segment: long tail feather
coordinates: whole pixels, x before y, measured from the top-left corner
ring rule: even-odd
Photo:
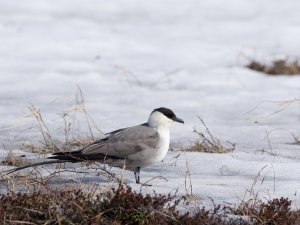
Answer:
[[[102,153],[91,155],[86,155],[82,154],[82,150],[76,150],[78,151],[68,152],[60,152],[54,153],[49,157],[46,159],[52,159],[51,161],[47,161],[31,164],[5,171],[6,174],[8,174],[24,169],[37,166],[49,164],[58,163],[70,162],[74,163],[83,161],[87,160],[88,161],[97,161],[105,163],[105,160],[118,160],[123,159],[123,158],[101,154]]]
[[[50,164],[59,163],[70,162],[70,160],[53,160],[51,161],[47,161],[36,163],[31,164],[16,168],[5,171],[3,171],[7,174],[8,174],[21,170],[32,167],[34,167],[42,165]]]

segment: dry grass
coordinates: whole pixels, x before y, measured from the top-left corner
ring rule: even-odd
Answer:
[[[52,132],[48,124],[39,108],[31,104],[29,108],[30,113],[28,117],[33,118],[34,123],[33,130],[37,130],[38,133],[41,134],[42,139],[41,143],[33,142],[35,143],[21,143],[20,148],[23,150],[36,153],[51,153],[61,151],[70,151],[82,148],[90,143],[95,140],[95,136],[94,131],[103,135],[103,133],[96,125],[94,121],[86,109],[84,97],[81,88],[77,85],[77,91],[75,99],[75,106],[65,111],[61,115],[63,122],[63,126],[55,130],[56,133],[58,129],[63,131],[64,136],[58,139]]]
[[[227,213],[236,215],[241,216],[247,220],[247,224],[254,225],[295,225],[300,224],[300,215],[299,211],[292,211],[291,206],[292,201],[287,198],[280,198],[272,199],[268,193],[261,192],[256,190],[255,186],[259,182],[263,183],[266,175],[264,171],[272,165],[267,164],[261,168],[257,175],[254,177],[253,182],[250,188],[246,190],[244,198],[235,208],[230,206],[226,209],[225,207],[226,214]],[[262,193],[267,197],[262,198],[260,193]],[[274,175],[274,192],[275,190],[275,173]],[[266,198],[268,199],[266,202]]]
[[[52,152],[57,152],[59,151],[59,147],[56,144],[44,120],[40,110],[36,107],[33,105],[32,104],[29,108],[30,111],[32,115],[35,119],[36,120],[38,129],[43,138],[44,142],[44,145],[43,150],[47,152],[47,151]],[[34,148],[31,149],[34,150]]]
[[[189,225],[196,224],[208,224],[221,225],[225,224],[222,218],[218,213],[220,208],[216,208],[213,212],[209,211],[204,208],[199,209],[195,214],[181,214],[176,208],[183,199],[179,200],[174,200],[175,196],[154,194],[153,196],[140,194],[132,191],[129,187],[123,186],[118,186],[120,187],[104,194],[95,194],[95,192],[88,193],[77,189],[62,191],[58,191],[46,189],[37,191],[33,194],[18,194],[0,195],[0,220],[2,224],[158,224],[175,224],[185,224]]]
[[[94,141],[94,136],[93,131],[97,130],[102,134],[101,130],[97,128],[93,120],[86,109],[82,91],[78,86],[77,90],[75,106],[64,112],[62,116],[63,122],[63,126],[58,129],[63,129],[64,136],[58,140],[52,132],[40,109],[33,105],[29,106],[30,114],[28,117],[33,118],[35,125],[34,127],[41,136],[41,142],[34,141],[31,143],[29,139],[27,143],[20,143],[20,149],[26,151],[40,154],[44,154],[62,151],[71,151],[83,148]],[[35,183],[32,179],[32,176],[38,176],[37,180],[42,183],[46,182],[39,173],[39,171],[33,168],[31,173],[26,176],[20,178],[14,174],[5,175],[2,176],[4,180],[9,180],[10,183],[13,183],[13,186],[24,185]],[[10,151],[2,162],[3,165],[14,166],[18,167],[32,164],[33,163],[24,156],[19,156]],[[82,166],[92,166],[101,171],[97,174],[106,177],[118,183],[123,179],[110,172],[108,167],[101,164],[97,164],[93,162],[86,161],[82,162]],[[82,121],[78,119],[84,119],[85,126],[81,126]],[[82,133],[80,129],[86,129]],[[49,176],[53,177],[54,173]],[[68,172],[74,172],[73,170]],[[81,173],[77,171],[76,173]]]
[[[291,211],[291,201],[285,198],[273,199],[264,203],[260,202],[254,205],[251,204],[235,207],[215,205],[211,210],[201,207],[190,213],[182,213],[176,209],[181,204],[185,204],[185,198],[178,198],[174,195],[142,195],[131,190],[128,186],[120,185],[118,188],[104,191],[93,189],[87,192],[78,189],[60,190],[53,190],[46,187],[40,188],[32,194],[13,193],[6,195],[0,195],[0,224],[7,224],[92,224],[147,224],[151,225],[155,224],[172,225],[186,224],[187,225],[295,225],[300,223],[300,215],[299,211]]]
[[[23,166],[29,164],[30,164],[31,161],[24,156],[26,155],[22,155],[18,156],[16,155],[11,151],[9,151],[7,155],[1,163],[2,165],[13,166],[18,166],[16,167]]]
[[[202,119],[198,116],[198,118],[202,124],[205,128],[205,133],[197,131],[198,130],[194,129],[194,133],[198,134],[198,138],[196,142],[188,149],[186,149],[186,151],[197,152],[218,153],[225,153],[233,151],[235,148],[235,144],[228,142],[227,141],[228,145],[227,146],[223,144],[220,140],[213,135],[212,134]]]
[[[286,59],[284,60],[276,60],[271,63],[271,65],[264,64],[254,60],[255,61],[251,61],[246,67],[252,70],[258,71],[266,74],[273,75],[291,75],[289,76],[296,75],[300,75],[300,64],[297,60],[291,61]]]
[[[241,215],[248,218],[249,224],[254,225],[299,225],[300,219],[300,215],[299,211],[291,211],[291,201],[287,198],[279,198],[281,199],[276,198],[269,201],[265,203],[262,202],[258,204],[252,205],[254,204],[245,204],[241,205],[234,209],[230,209],[231,213],[237,215]]]

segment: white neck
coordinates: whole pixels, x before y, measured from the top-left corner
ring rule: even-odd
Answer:
[[[156,153],[158,153],[155,158],[155,161],[158,162],[162,161],[165,157],[168,151],[170,142],[170,131],[169,127],[165,126],[160,126],[156,128],[156,129],[159,134],[160,139],[159,142],[159,146],[158,144],[159,151]]]
[[[169,128],[171,125],[173,121],[161,113],[162,112],[155,111],[150,114],[148,121],[149,126],[155,128]]]

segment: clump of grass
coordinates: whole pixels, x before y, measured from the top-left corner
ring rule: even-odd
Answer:
[[[300,216],[299,211],[293,211],[291,208],[292,201],[287,198],[279,198],[271,199],[270,197],[268,201],[264,201],[260,195],[260,191],[256,191],[255,188],[256,184],[260,179],[262,183],[265,179],[265,176],[263,172],[269,165],[264,165],[260,170],[257,175],[254,179],[250,189],[247,189],[245,193],[244,199],[248,200],[242,200],[237,206],[233,207],[228,207],[229,210],[225,213],[233,214],[241,217],[245,219],[249,223],[247,224],[256,225],[293,225],[300,224]],[[275,173],[274,175],[274,183],[275,181]],[[274,192],[275,190],[275,182],[274,184]]]
[[[43,137],[44,143],[43,152],[58,152],[59,150],[59,148],[55,142],[47,126],[39,109],[33,105],[32,104],[29,108],[30,111],[32,115],[36,120],[38,129]],[[36,147],[34,147],[30,150],[34,151]]]
[[[300,220],[300,216],[299,211],[291,211],[291,200],[282,197],[280,198],[272,199],[265,203],[257,203],[253,205],[251,201],[249,201],[239,205],[236,209],[231,209],[231,213],[238,215],[246,216],[249,220],[249,224],[254,225],[259,225],[263,224],[270,225],[292,225],[299,224]]]
[[[188,213],[180,214],[176,207],[181,200],[174,200],[174,196],[166,195],[144,195],[134,192],[130,188],[120,185],[118,189],[113,189],[110,194],[93,194],[74,189],[61,191],[52,191],[48,189],[43,191],[38,191],[32,194],[12,194],[0,196],[0,220],[2,224],[159,224],[177,224],[211,224],[220,225],[225,224],[220,216],[216,212],[212,213],[204,208],[200,209],[196,214],[192,215]]]
[[[18,156],[11,151],[9,151],[7,155],[1,163],[2,165],[13,166],[18,166],[16,167],[23,166],[29,164],[30,164],[30,160],[25,157],[25,155],[20,155]]]
[[[194,129],[194,133],[198,134],[198,138],[194,144],[188,149],[186,149],[186,151],[197,152],[218,153],[224,153],[232,151],[235,149],[235,144],[228,142],[227,141],[228,145],[227,146],[222,143],[221,143],[220,139],[216,138],[210,131],[202,119],[198,116],[198,118],[202,124],[205,128],[205,133],[197,131],[198,130]]]
[[[63,135],[59,136],[63,138],[58,139],[51,131],[47,122],[44,118],[42,113],[39,108],[33,105],[28,108],[30,112],[29,117],[33,118],[35,126],[34,127],[42,137],[41,143],[25,143],[21,144],[21,149],[27,151],[38,153],[51,153],[61,151],[70,151],[78,149],[84,147],[96,139],[93,133],[96,129],[99,133],[104,134],[96,125],[94,121],[88,112],[86,108],[85,103],[83,92],[79,86],[77,86],[77,92],[75,98],[75,103],[74,107],[63,112],[61,116],[63,120],[63,125],[56,130],[56,132],[59,130],[63,131]],[[84,126],[79,122],[79,117],[85,121]]]
[[[252,70],[258,71],[266,74],[273,75],[300,75],[300,63],[296,60],[292,61],[280,59],[281,60],[276,60],[271,63],[270,65],[264,64],[254,60],[255,61],[251,61],[246,67]]]
[[[95,134],[92,133],[96,130],[103,135],[104,134],[97,126],[85,107],[85,102],[81,88],[77,85],[77,91],[75,99],[75,105],[62,113],[63,125],[61,125],[53,132],[49,125],[48,121],[44,118],[43,114],[39,108],[31,104],[29,108],[30,113],[28,117],[33,119],[34,122],[32,127],[40,136],[39,140],[31,140],[23,141],[18,147],[22,150],[35,153],[44,154],[62,151],[74,151],[83,148],[95,140]],[[6,165],[19,167],[33,164],[25,156],[21,157],[17,156],[10,152],[2,163]],[[98,175],[102,175],[114,180],[120,182],[118,177],[107,169],[105,165],[98,165],[93,162],[85,161],[81,163],[85,166],[96,165],[100,171]],[[16,177],[12,175],[5,176],[5,178],[16,183],[20,183]],[[63,134],[58,137],[57,133],[61,134],[63,131]],[[82,118],[84,121],[84,126],[82,123]],[[38,170],[35,174],[39,174]],[[23,183],[26,183],[25,178]]]
[[[300,215],[299,211],[291,211],[291,201],[286,198],[274,199],[267,202],[254,205],[241,205],[235,208],[229,206],[223,207],[219,205],[210,210],[203,207],[192,212],[182,213],[177,209],[180,203],[184,203],[184,198],[175,200],[176,195],[142,195],[131,190],[128,186],[120,185],[119,187],[108,192],[104,192],[95,194],[95,190],[91,192],[85,192],[79,189],[73,189],[58,191],[47,188],[43,190],[41,189],[31,194],[14,193],[6,195],[0,195],[0,223],[5,224],[113,224],[117,225],[122,224],[142,224],[155,225],[153,224],[174,225],[184,224],[191,225],[262,225],[290,225],[299,224],[300,220]]]

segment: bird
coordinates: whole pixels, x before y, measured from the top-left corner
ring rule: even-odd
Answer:
[[[5,171],[9,174],[23,169],[47,164],[71,162],[74,163],[86,161],[98,162],[116,167],[124,168],[127,170],[134,172],[135,180],[137,184],[140,184],[140,172],[141,168],[147,167],[163,160],[168,152],[170,141],[170,127],[173,122],[184,123],[182,119],[178,118],[172,110],[164,107],[160,107],[155,109],[151,112],[147,122],[139,125],[120,129],[107,133],[105,137],[91,143],[79,150],[71,151],[64,151],[53,153],[47,158],[51,161],[45,161],[19,167]]]

